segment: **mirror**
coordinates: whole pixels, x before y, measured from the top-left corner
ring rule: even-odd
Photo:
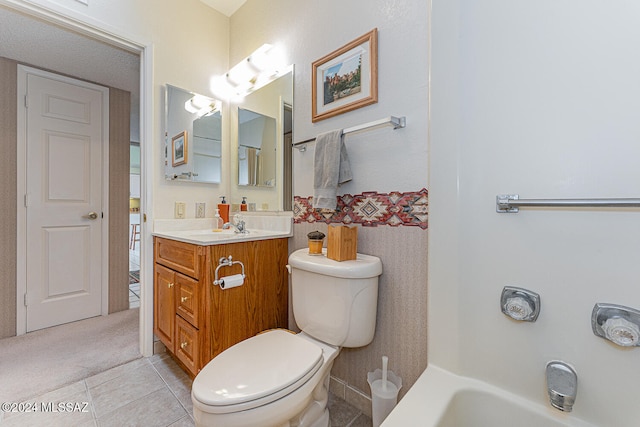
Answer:
[[[293,65],[288,70],[275,80],[244,97],[243,101],[231,103],[231,114],[232,140],[231,150],[238,155],[231,176],[237,176],[237,184],[232,192],[232,203],[237,203],[245,196],[250,206],[255,206],[256,210],[272,211],[291,210],[292,201],[291,160],[293,93]]]
[[[165,102],[166,111],[165,152],[165,179],[169,180],[211,183],[221,183],[221,138],[222,118],[219,101],[170,85],[166,85]]]
[[[247,109],[238,108],[238,185],[275,187],[276,179],[276,119]]]

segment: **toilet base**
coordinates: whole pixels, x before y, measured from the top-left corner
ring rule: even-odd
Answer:
[[[327,373],[323,381],[320,382],[313,393],[313,400],[305,409],[301,414],[288,421],[283,427],[305,426],[314,427],[330,427],[330,422],[329,411],[327,407],[328,403],[329,373]]]

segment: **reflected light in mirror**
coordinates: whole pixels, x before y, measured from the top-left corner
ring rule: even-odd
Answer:
[[[213,103],[210,98],[197,94],[185,102],[185,110],[200,117],[212,114],[221,109],[221,101],[217,100],[213,100]]]

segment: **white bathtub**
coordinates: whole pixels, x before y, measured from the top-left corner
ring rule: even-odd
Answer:
[[[484,382],[469,378],[459,376],[435,366],[429,366],[384,422],[382,427],[500,427],[597,427],[576,418],[569,413],[564,413],[550,406],[544,406],[530,401]]]

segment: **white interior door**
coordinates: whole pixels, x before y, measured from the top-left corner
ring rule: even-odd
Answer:
[[[27,332],[47,327],[100,315],[102,311],[103,285],[102,262],[103,184],[103,149],[106,121],[105,101],[108,97],[108,89],[83,82],[39,72],[26,74],[26,193],[25,197],[26,215],[26,320]]]

